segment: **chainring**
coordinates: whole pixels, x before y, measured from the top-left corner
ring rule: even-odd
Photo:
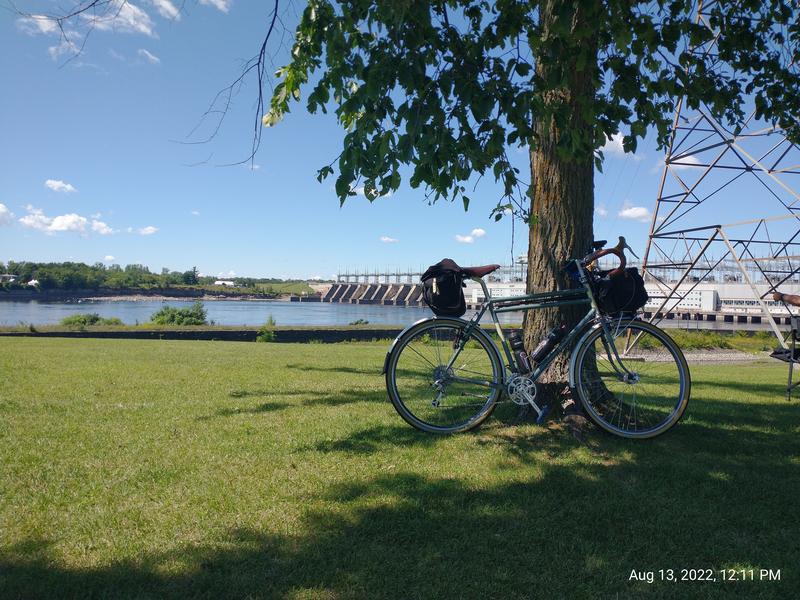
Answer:
[[[527,376],[518,374],[513,374],[506,384],[506,390],[511,400],[518,405],[535,405],[535,399],[537,392],[536,383]]]

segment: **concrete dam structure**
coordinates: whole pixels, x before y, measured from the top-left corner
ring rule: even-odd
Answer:
[[[395,306],[422,306],[421,298],[422,290],[421,284],[405,283],[334,283],[329,288],[318,295],[303,297],[292,297],[291,301],[380,305]]]

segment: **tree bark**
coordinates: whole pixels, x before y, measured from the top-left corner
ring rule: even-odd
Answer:
[[[562,270],[567,260],[587,254],[593,240],[594,191],[593,186],[593,145],[584,143],[580,152],[567,155],[558,146],[567,142],[563,134],[569,130],[572,140],[577,132],[587,140],[592,140],[594,125],[589,108],[595,96],[596,87],[597,51],[595,37],[580,41],[581,46],[559,61],[547,60],[547,54],[537,60],[537,75],[545,79],[560,75],[563,69],[565,85],[558,91],[542,97],[544,106],[560,106],[566,122],[560,127],[553,116],[540,116],[534,123],[535,139],[531,152],[531,184],[532,216],[529,239],[527,289],[529,294],[566,288],[570,286]],[[524,329],[526,345],[531,350],[554,328],[562,324],[572,326],[586,313],[586,306],[531,311],[526,314]],[[567,379],[568,357],[562,354],[540,379],[539,397],[546,403],[554,400],[553,395],[561,392]],[[559,3],[551,1],[541,5],[541,20],[544,36],[553,38],[557,17],[554,10]],[[583,26],[588,17],[580,8],[572,16],[572,29]],[[574,44],[565,37],[563,41],[555,41],[554,48],[570,53],[569,46]],[[579,53],[587,53],[583,57],[582,61],[577,60]],[[579,68],[579,62],[586,66]]]

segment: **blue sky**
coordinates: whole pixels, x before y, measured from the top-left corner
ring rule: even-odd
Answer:
[[[445,201],[429,207],[422,191],[405,185],[395,194],[371,203],[359,195],[340,208],[330,180],[318,184],[315,171],[339,153],[342,133],[331,115],[308,115],[299,103],[280,125],[266,130],[253,169],[249,165],[223,166],[248,156],[253,119],[254,87],[246,85],[236,97],[218,136],[206,144],[184,144],[215,94],[239,73],[243,61],[257,52],[270,7],[240,0],[203,0],[183,4],[166,0],[142,0],[91,33],[81,55],[68,61],[73,52],[45,22],[22,19],[7,10],[0,11],[0,80],[3,84],[0,118],[0,261],[15,260],[143,263],[154,269],[186,270],[196,265],[203,274],[288,277],[330,277],[340,268],[420,267],[450,256],[461,264],[507,262],[511,255],[511,220],[495,223],[488,215],[501,193],[490,177],[480,183],[468,212]],[[635,156],[623,154],[620,139],[608,142],[604,172],[596,174],[596,237],[611,239],[623,234],[641,257],[659,182],[661,157],[650,135]],[[514,254],[527,252],[527,226],[517,222]],[[528,170],[526,151],[514,148],[509,152],[523,172]],[[274,48],[276,66],[285,63],[286,49]],[[205,122],[194,138],[206,136],[212,123]],[[285,15],[288,27],[296,16]]]

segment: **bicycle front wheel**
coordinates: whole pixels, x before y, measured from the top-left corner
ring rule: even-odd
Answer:
[[[396,410],[405,421],[423,431],[443,434],[464,432],[477,427],[489,417],[501,392],[503,377],[503,366],[495,347],[488,336],[477,328],[465,333],[467,323],[454,319],[433,319],[414,326],[399,339],[390,355],[386,373],[387,391]]]
[[[601,428],[615,435],[627,438],[651,438],[664,433],[676,424],[683,414],[688,403],[691,383],[689,369],[681,350],[667,334],[653,325],[639,321],[619,321],[609,324],[610,337],[606,336],[601,326],[585,334],[576,352],[573,377],[579,398],[588,417]]]

